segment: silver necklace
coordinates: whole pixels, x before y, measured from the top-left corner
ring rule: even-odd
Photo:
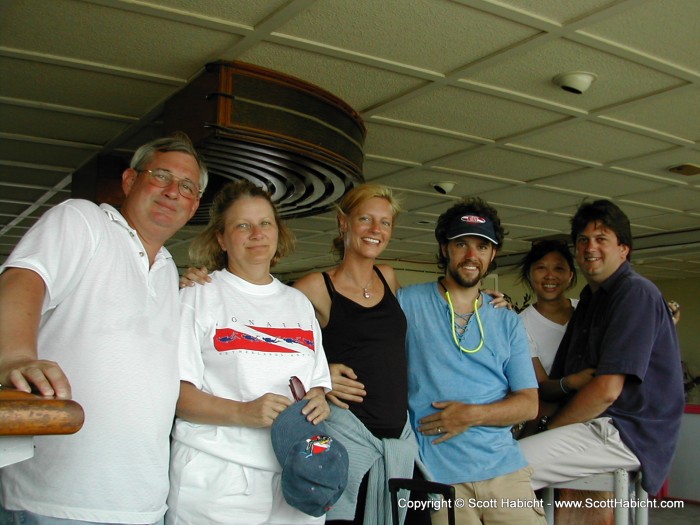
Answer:
[[[371,297],[371,295],[368,289],[370,287],[372,280],[370,280],[367,284],[367,285],[363,287],[363,297],[366,299],[370,299]]]

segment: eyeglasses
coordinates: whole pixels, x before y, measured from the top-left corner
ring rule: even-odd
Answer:
[[[289,386],[292,393],[293,399],[297,402],[303,399],[306,394],[304,386],[300,379],[296,376],[291,376],[289,382]]]
[[[183,179],[175,177],[172,173],[164,169],[156,169],[152,170],[148,169],[146,170],[140,170],[139,173],[147,173],[149,176],[149,182],[157,187],[164,188],[168,187],[175,181],[177,181],[179,192],[182,197],[192,200],[197,200],[200,198],[201,190],[194,182],[186,178]]]

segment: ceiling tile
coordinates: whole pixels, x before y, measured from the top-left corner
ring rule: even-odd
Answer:
[[[563,173],[577,169],[578,165],[525,154],[501,148],[485,147],[479,147],[463,155],[453,158],[440,159],[436,166],[479,173],[517,181],[528,181],[549,175]]]
[[[591,110],[616,104],[684,84],[676,78],[643,66],[577,43],[561,39],[548,41],[525,52],[512,55],[492,65],[477,71],[467,79],[496,86],[534,97],[585,110]],[[597,79],[588,91],[581,95],[573,94],[565,91],[553,84],[552,79],[555,75],[570,71],[588,71],[597,75]]]
[[[273,44],[262,43],[243,53],[239,59],[294,76],[324,89],[337,96],[359,111],[394,97],[398,94],[425,85],[424,81],[368,66],[350,62],[344,62],[336,58]]]
[[[662,150],[668,147],[666,143],[622,130],[610,128],[597,123],[577,121],[567,125],[561,126],[556,129],[541,132],[532,136],[514,139],[512,143],[521,146],[598,163],[606,163],[634,156]]]
[[[129,116],[139,116],[149,110],[176,90],[173,86],[89,71],[36,62],[22,61],[0,56],[0,76],[2,83],[0,92],[3,96],[82,108]]]
[[[499,3],[510,6],[512,9],[524,12],[562,24],[582,18],[590,13],[618,3],[618,0],[500,0]]]
[[[40,130],[41,138],[48,138],[102,145],[125,130],[131,122],[103,119],[71,114],[66,112],[51,111],[44,108],[30,108],[4,104],[0,104],[0,131],[7,133],[26,135],[31,135]]]
[[[5,164],[0,164],[0,181],[10,184],[18,184],[35,185],[47,187],[52,187],[70,174],[71,170],[67,167],[56,171],[32,167],[16,166]]]
[[[671,167],[684,164],[694,164],[700,166],[700,151],[687,148],[671,148],[671,149],[653,154],[644,155],[639,157],[617,161],[613,165],[626,169],[638,171],[647,174],[655,176],[666,183],[674,183],[681,185],[700,183],[700,174],[692,176],[684,176],[667,171]]]
[[[640,225],[643,225],[668,231],[680,230],[694,228],[698,228],[700,225],[700,218],[681,214],[670,213],[656,216],[636,219],[635,222]]]
[[[268,15],[288,3],[288,0],[260,0],[254,1],[208,0],[204,1],[182,0],[158,0],[158,5],[183,12],[193,13],[210,18],[226,21],[236,21],[236,23],[252,27],[263,21]]]
[[[23,201],[12,201],[0,197],[0,223],[4,226],[10,223],[15,218],[23,213],[32,202]],[[8,232],[7,235],[22,235],[26,232],[22,231],[21,233],[16,233]],[[37,213],[43,213],[46,209],[42,209]],[[5,241],[5,234],[1,238]]]
[[[376,113],[380,116],[423,125],[447,131],[461,133],[494,140],[564,120],[564,115],[491,96],[452,87],[447,87],[430,91],[424,95],[409,100],[397,107],[392,107],[385,111],[380,110]]]
[[[93,4],[83,4],[68,0],[26,0],[13,6],[6,15],[13,22],[4,27],[0,35],[0,45],[12,48],[24,49],[34,53],[65,57],[79,61],[188,79],[196,73],[209,61],[218,59],[220,53],[232,45],[240,37],[186,24]],[[23,16],[15,10],[28,10],[41,15],[31,17]],[[161,58],[166,55],[172,58],[166,61]]]
[[[614,201],[623,211],[628,217],[632,223],[641,223],[641,219],[657,216],[661,213],[666,213],[656,208],[645,206],[640,206],[639,204],[627,201]]]
[[[2,199],[5,200],[21,202],[32,202],[41,198],[50,188],[38,186],[36,187],[2,185]],[[61,192],[61,201],[70,198],[70,192]]]
[[[663,182],[628,174],[623,174],[597,169],[583,169],[578,171],[537,179],[535,185],[539,187],[558,188],[567,189],[603,198],[611,198],[632,193],[650,191],[664,187]]]
[[[700,55],[697,51],[697,46],[689,44],[698,40],[698,20],[700,20],[700,3],[695,0],[674,0],[659,2],[641,2],[632,5],[623,12],[585,28],[585,32],[607,40],[614,41],[625,47],[638,50],[642,53],[658,58],[672,64],[700,73]]]
[[[410,190],[397,189],[395,191],[403,209],[408,210],[414,213],[419,213],[422,220],[424,213],[434,213],[438,215],[455,203],[458,199],[454,197],[433,193],[412,191]],[[440,211],[434,212],[433,209],[437,209]],[[399,221],[404,223],[404,220]]]
[[[518,186],[484,193],[480,196],[486,200],[498,209],[499,203],[522,206],[526,206],[535,210],[546,211],[553,210],[566,205],[577,205],[582,199],[578,196],[565,194],[548,190],[544,190],[528,186]]]
[[[639,126],[658,130],[687,140],[696,142],[700,140],[700,88],[673,91],[617,109],[613,109],[603,113],[605,117]]]
[[[83,148],[77,147],[67,147],[58,145],[46,144],[16,140],[5,139],[0,139],[0,157],[9,161],[50,165],[73,168],[77,168],[88,159],[97,153],[96,149],[92,148],[87,145]]]
[[[376,57],[426,70],[445,73],[536,34],[532,29],[499,18],[481,11],[445,1],[413,0],[409,3],[404,0],[382,0],[381,5],[374,0],[326,0],[313,3],[309,9],[297,16],[279,29],[281,33],[359,54]]]
[[[534,213],[518,217],[517,221],[513,223],[509,221],[504,221],[507,226],[526,226],[530,228],[540,228],[544,230],[555,231],[559,231],[567,234],[570,230],[570,221],[571,215],[566,214],[548,213]]]
[[[366,181],[373,182],[380,177],[392,173],[404,170],[404,166],[389,162],[383,162],[373,159],[369,159],[365,158],[363,165],[363,173]]]
[[[459,174],[451,174],[447,176],[438,172],[434,172],[426,170],[407,170],[378,178],[375,182],[389,186],[399,188],[406,188],[426,192],[435,192],[433,184],[442,181],[454,182],[455,186],[450,195],[464,197],[478,194],[482,192],[507,187],[506,183],[486,179],[466,176]]]
[[[673,187],[671,188],[664,188],[649,192],[637,193],[632,193],[624,196],[623,201],[642,203],[654,205],[676,210],[691,210],[697,208],[700,198],[700,190],[692,188]]]
[[[468,143],[427,133],[382,125],[367,123],[367,137],[365,143],[365,152],[379,156],[405,160],[410,162],[421,163],[460,151],[475,147],[474,143]]]

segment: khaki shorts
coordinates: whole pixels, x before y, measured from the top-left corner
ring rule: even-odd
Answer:
[[[554,484],[592,475],[614,471],[619,468],[629,471],[637,471],[640,467],[639,460],[621,439],[619,432],[609,417],[600,417],[587,422],[563,426],[525,438],[518,442],[528,464],[533,468],[532,485],[535,490]]]
[[[532,470],[529,466],[515,472],[492,479],[475,482],[469,482],[454,485],[456,493],[456,503],[455,507],[456,522],[460,525],[500,524],[527,525],[545,525],[544,511],[541,500],[537,499],[531,486],[531,478]],[[448,525],[448,509],[442,509],[432,516],[432,525]]]

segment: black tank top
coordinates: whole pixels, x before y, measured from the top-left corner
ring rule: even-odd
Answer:
[[[329,363],[342,363],[352,368],[360,381],[365,385],[366,395],[362,403],[349,403],[351,412],[376,436],[382,438],[398,438],[405,425],[407,414],[407,365],[405,349],[407,322],[401,307],[379,270],[374,268],[385,288],[382,300],[375,306],[365,307],[347,298],[336,291],[328,274],[324,272],[323,277],[332,301],[328,324],[322,330],[324,350]]]

